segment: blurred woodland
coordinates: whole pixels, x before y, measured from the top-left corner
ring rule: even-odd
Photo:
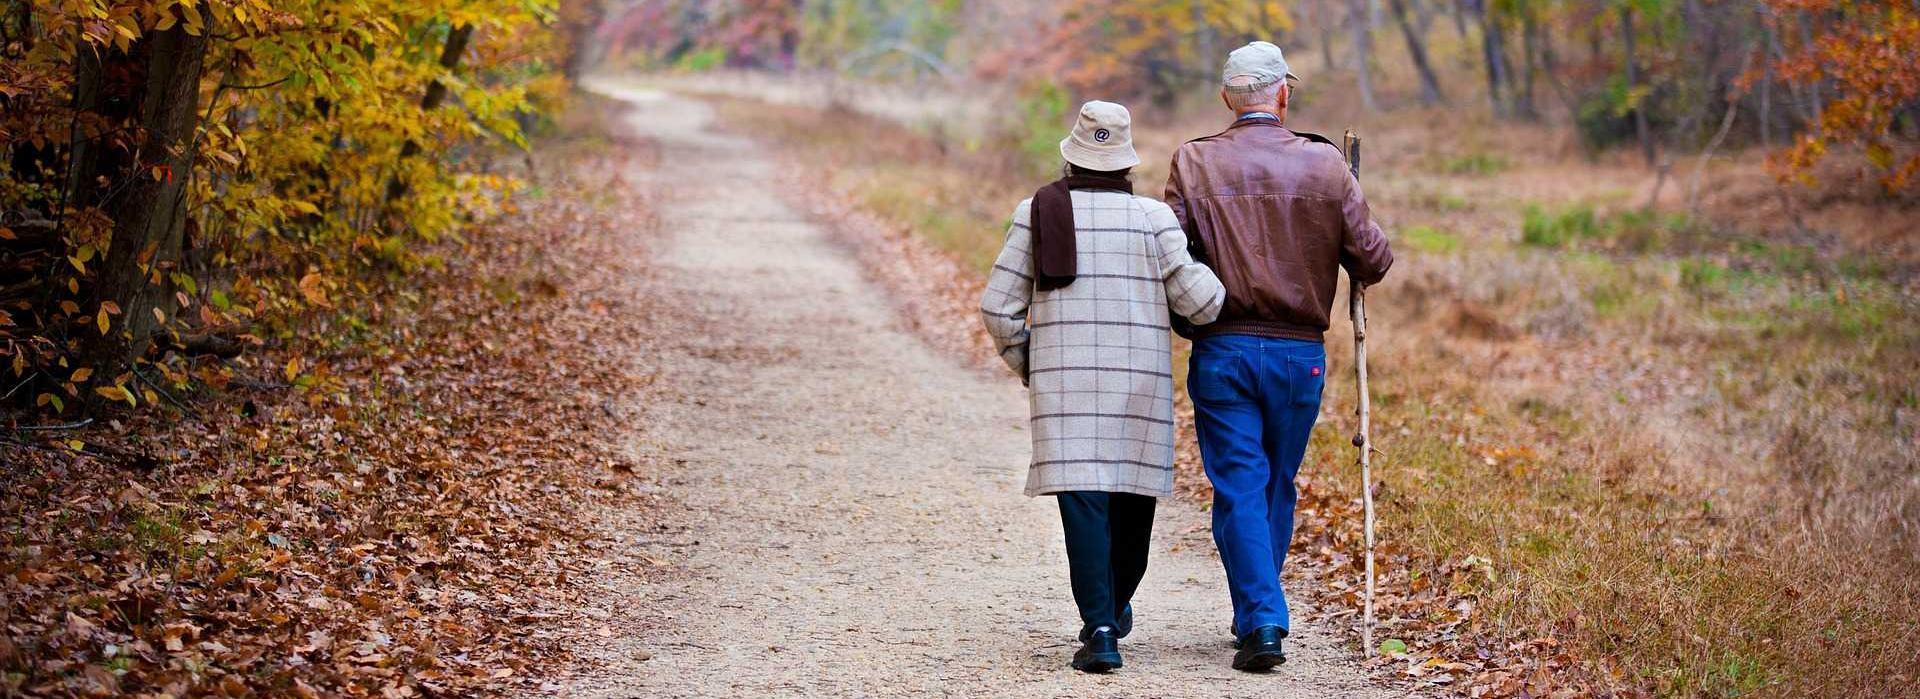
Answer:
[[[1890,196],[1911,196],[1920,162],[1920,72],[1908,56],[1920,41],[1920,16],[1902,2],[1643,0],[1601,2],[1580,0],[1311,0],[1284,2],[1074,0],[1052,3],[977,1],[820,0],[811,2],[655,0],[610,13],[591,50],[625,56],[642,65],[699,70],[720,67],[825,73],[869,80],[965,79],[974,84],[1007,87],[1030,99],[1062,93],[1061,103],[1096,97],[1169,105],[1212,84],[1225,51],[1255,38],[1279,42],[1295,62],[1317,55],[1303,93],[1350,93],[1366,111],[1435,104],[1516,121],[1546,121],[1575,129],[1588,148],[1634,147],[1650,167],[1670,168],[1677,155],[1749,143],[1777,150],[1777,175],[1801,178],[1828,153],[1861,161]],[[1416,78],[1411,92],[1382,87],[1383,76]]]
[[[617,108],[575,86],[593,76],[633,76],[706,97],[730,128],[800,160],[799,179],[971,270],[989,265],[1010,208],[1059,167],[1055,144],[1081,99],[1123,100],[1139,120],[1141,193],[1155,194],[1173,145],[1220,128],[1215,85],[1223,53],[1252,38],[1278,42],[1302,78],[1292,118],[1318,131],[1358,124],[1369,139],[1367,191],[1405,262],[1377,301],[1376,418],[1388,450],[1382,483],[1383,674],[1464,696],[1891,696],[1911,691],[1920,623],[1920,322],[1920,6],[1897,0],[1060,0],[432,0],[428,1],[10,0],[0,3],[0,401],[0,695],[464,695],[497,690],[542,672],[560,653],[543,625],[572,606],[568,577],[592,574],[576,511],[635,471],[607,438],[625,428],[610,396],[646,396],[625,347],[646,348],[658,310],[619,291],[644,273],[649,201],[619,174],[656,156],[613,124]],[[1341,469],[1349,389],[1331,386],[1304,487],[1299,566],[1332,625],[1352,622],[1357,478]],[[1180,468],[1190,496],[1205,497],[1190,450]]]

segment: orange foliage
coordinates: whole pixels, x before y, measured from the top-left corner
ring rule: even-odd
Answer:
[[[1793,146],[1770,161],[1782,179],[1812,180],[1809,171],[1815,163],[1835,147],[1858,146],[1869,162],[1883,173],[1879,181],[1890,195],[1912,187],[1920,170],[1920,153],[1897,157],[1889,136],[1898,111],[1920,98],[1920,63],[1913,58],[1920,53],[1920,18],[1906,3],[1889,0],[1767,0],[1777,16],[1798,10],[1832,16],[1832,26],[1773,67],[1785,81],[1808,83],[1823,81],[1837,89],[1837,97],[1824,105],[1814,129],[1800,135]]]
[[[1232,2],[1221,0],[1173,3],[1144,0],[1073,0],[1061,4],[1058,22],[1051,27],[1045,41],[1035,43],[1032,60],[1039,62],[1038,74],[1057,76],[1060,84],[1076,93],[1123,97],[1137,95],[1155,87],[1165,91],[1213,74],[1227,49],[1249,40],[1274,38],[1277,33],[1291,29],[1294,23],[1283,2]]]

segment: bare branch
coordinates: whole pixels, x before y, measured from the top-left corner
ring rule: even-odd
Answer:
[[[64,431],[82,428],[92,424],[96,419],[89,417],[78,421],[64,424],[37,426],[19,426],[12,428],[17,431],[30,431],[34,432],[51,431]]]

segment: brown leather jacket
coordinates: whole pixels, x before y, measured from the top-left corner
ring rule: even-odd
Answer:
[[[1243,119],[1221,133],[1187,142],[1174,153],[1165,199],[1186,231],[1194,257],[1212,268],[1227,288],[1227,301],[1217,321],[1202,327],[1175,325],[1188,338],[1222,334],[1243,334],[1320,341],[1327,330],[1340,266],[1365,286],[1380,282],[1393,262],[1392,253],[1340,151],[1322,136],[1293,132],[1271,119]]]

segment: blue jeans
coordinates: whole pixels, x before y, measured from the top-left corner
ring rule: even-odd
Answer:
[[[1233,630],[1242,634],[1268,624],[1289,628],[1288,608],[1279,577],[1290,545],[1297,495],[1295,479],[1318,413],[1327,367],[1324,345],[1316,342],[1238,335],[1217,335],[1196,340],[1190,363],[1188,390],[1196,409],[1196,433],[1206,472],[1215,489],[1211,526],[1227,576],[1234,611]]]

